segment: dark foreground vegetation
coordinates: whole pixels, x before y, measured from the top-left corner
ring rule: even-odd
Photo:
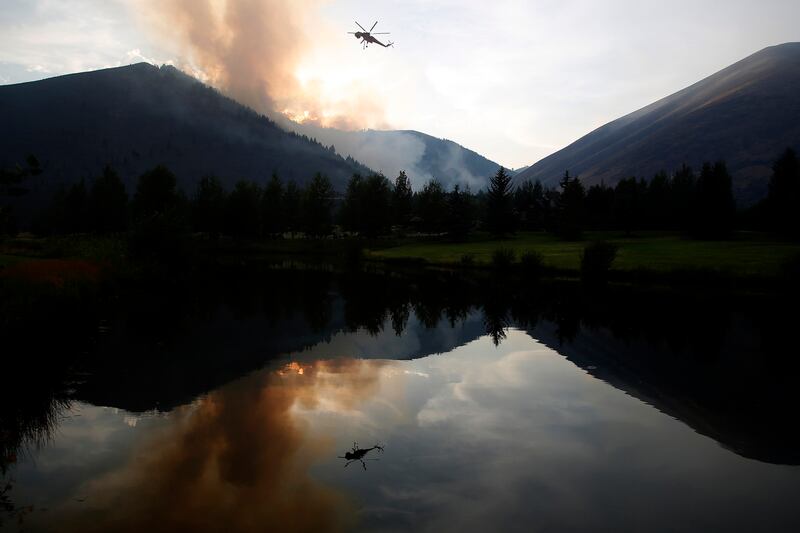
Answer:
[[[516,183],[502,167],[490,180],[487,190],[475,193],[457,186],[447,192],[435,179],[416,192],[404,171],[392,183],[382,175],[353,176],[341,195],[323,174],[318,174],[303,188],[274,174],[263,187],[243,179],[229,192],[214,175],[201,179],[189,197],[178,188],[175,175],[162,165],[142,174],[131,196],[114,170],[107,166],[102,175],[59,190],[48,208],[34,216],[31,227],[37,237],[23,239],[28,245],[51,250],[50,256],[87,258],[109,260],[109,250],[97,253],[98,248],[110,248],[113,260],[133,268],[146,263],[155,268],[183,268],[197,259],[197,253],[308,255],[317,254],[378,261],[402,261],[471,268],[510,265],[541,275],[571,275],[599,279],[587,269],[652,274],[701,272],[753,278],[792,277],[797,270],[800,233],[795,207],[800,204],[800,165],[794,152],[788,150],[775,162],[767,198],[750,208],[737,210],[731,191],[731,180],[724,163],[705,164],[698,175],[685,166],[671,175],[660,173],[649,181],[631,178],[611,187],[600,184],[588,188],[565,172],[558,190],[547,189],[538,182]],[[33,155],[24,165],[2,171],[0,193],[5,198],[26,194],[26,178],[44,172]],[[5,238],[0,265],[26,253],[17,246],[20,240]],[[0,213],[0,222],[6,235],[14,233],[14,214],[7,205]],[[592,249],[606,249],[603,262],[586,259]],[[63,242],[82,243],[77,246],[60,246]]]
[[[352,176],[345,191],[335,191],[328,177],[318,173],[303,189],[273,174],[263,187],[252,181],[240,180],[232,190],[225,190],[220,179],[213,176],[203,177],[189,197],[178,189],[175,175],[162,165],[142,174],[130,198],[114,168],[107,167],[102,175],[88,181],[83,180],[59,191],[47,209],[35,215],[32,227],[38,234],[107,233],[134,231],[154,221],[205,234],[253,238],[275,238],[288,234],[319,238],[346,233],[370,238],[411,233],[433,234],[460,241],[478,230],[500,239],[519,231],[546,231],[566,240],[580,240],[586,231],[621,231],[628,235],[645,230],[672,231],[697,239],[726,239],[736,230],[768,231],[790,240],[800,239],[800,224],[794,210],[800,201],[800,164],[794,151],[787,149],[774,164],[767,197],[752,207],[737,210],[731,187],[731,177],[724,162],[703,165],[699,174],[685,166],[670,174],[660,173],[647,180],[634,177],[622,180],[613,187],[600,184],[586,188],[579,178],[565,172],[558,189],[547,189],[539,182],[517,182],[502,168],[491,178],[486,191],[473,192],[457,185],[447,192],[437,180],[428,181],[420,191],[413,191],[409,177],[403,172],[392,182],[380,174]],[[43,173],[39,162],[32,155],[24,166],[3,170],[0,176],[0,197],[25,195],[25,177]],[[0,230],[6,234],[14,232],[13,212],[3,206]]]

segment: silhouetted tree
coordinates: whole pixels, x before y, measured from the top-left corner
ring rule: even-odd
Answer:
[[[395,181],[392,193],[392,204],[393,224],[403,226],[409,225],[412,212],[412,203],[413,193],[411,183],[404,170],[399,173]]]
[[[457,183],[447,195],[446,227],[449,237],[456,239],[462,239],[468,235],[472,230],[475,224],[475,210],[473,197],[468,187],[462,191]]]
[[[766,202],[768,215],[771,228],[777,232],[795,239],[800,238],[800,214],[798,214],[800,207],[800,164],[794,151],[788,148],[773,165],[773,173],[769,183],[769,190]]]
[[[486,225],[487,229],[493,236],[502,238],[514,232],[515,228],[515,221],[513,207],[513,194],[512,179],[503,167],[500,167],[496,174],[491,178],[487,194],[487,200]]]
[[[57,191],[45,216],[44,226],[48,233],[59,234],[70,234],[87,232],[89,228],[88,203],[88,193],[83,179],[66,188],[62,187]]]
[[[225,227],[228,234],[239,237],[253,238],[260,234],[260,221],[261,191],[256,183],[246,180],[240,180],[236,184],[234,189],[228,197],[225,218]]]
[[[712,165],[708,163],[704,164],[696,185],[696,202],[694,206],[693,226],[692,232],[695,237],[702,238],[724,238],[729,236],[732,230],[735,212],[735,206],[732,193],[732,180],[723,160]]]
[[[283,194],[282,209],[284,216],[284,224],[285,230],[293,233],[301,229],[301,222],[302,192],[294,181],[290,180],[287,184]]]
[[[128,213],[128,196],[123,183],[115,171],[110,166],[106,166],[102,176],[94,181],[88,200],[89,220],[90,229],[99,233],[123,232],[127,229]]]
[[[30,177],[39,175],[43,172],[38,159],[32,154],[26,158],[26,167],[16,165],[10,168],[0,168],[0,202],[5,197],[17,197],[26,194],[28,190],[23,183]],[[0,204],[0,235],[15,232],[15,224],[11,206],[4,203]]]
[[[615,195],[614,189],[608,187],[602,183],[591,186],[586,193],[585,206],[587,226],[593,229],[608,229],[613,226],[614,220],[613,214]]]
[[[673,176],[671,185],[670,208],[670,219],[674,227],[686,231],[690,228],[692,216],[696,199],[696,179],[692,169],[684,164]]]
[[[391,204],[392,198],[391,184],[383,175],[373,174],[365,179],[356,173],[349,181],[342,210],[342,222],[347,229],[368,237],[374,237],[386,233],[390,230],[392,218]]]
[[[542,230],[544,223],[544,217],[546,200],[544,188],[539,180],[533,181],[527,180],[517,187],[514,193],[514,209],[520,224],[525,230]]]
[[[634,177],[620,180],[614,190],[614,215],[617,225],[629,235],[633,230],[642,227],[643,204],[643,199],[641,183]]]
[[[441,184],[435,180],[430,180],[423,188],[420,192],[415,195],[416,210],[416,214],[420,221],[420,230],[431,233],[438,233],[444,231],[444,227],[446,208],[446,194]]]
[[[218,234],[224,231],[224,221],[227,198],[226,193],[219,179],[214,176],[206,176],[198,183],[192,203],[192,216],[193,226],[196,231],[212,234]]]
[[[138,181],[133,201],[134,214],[137,218],[157,214],[163,214],[175,210],[180,202],[180,198],[176,188],[177,182],[175,175],[165,166],[160,165],[141,175]]]
[[[584,218],[585,189],[577,177],[570,177],[568,170],[559,183],[561,190],[558,200],[557,209],[557,234],[564,239],[573,240],[581,238]]]
[[[129,235],[129,249],[132,257],[147,262],[154,261],[164,265],[179,265],[188,259],[188,228],[185,199],[176,189],[177,180],[175,176],[166,166],[158,166],[141,175],[138,181],[133,203],[134,216],[132,230]]]
[[[284,189],[283,184],[277,173],[273,173],[271,178],[264,190],[262,196],[261,208],[262,228],[265,235],[271,236],[283,233],[287,228],[285,206],[283,202]]]
[[[314,237],[322,237],[330,234],[332,230],[332,221],[333,189],[330,180],[325,176],[318,172],[309,184],[304,192],[302,200],[302,216],[303,228],[307,235]]]
[[[671,184],[666,172],[659,172],[653,178],[644,188],[645,196],[644,207],[644,211],[647,227],[651,229],[658,229],[662,230],[674,227],[674,223],[671,219]]]

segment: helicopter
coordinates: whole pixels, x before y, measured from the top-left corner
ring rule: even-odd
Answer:
[[[384,451],[384,446],[377,444],[370,448],[366,448],[362,449],[358,447],[358,444],[354,442],[353,447],[351,452],[346,452],[344,456],[337,456],[339,458],[348,460],[346,461],[345,468],[354,461],[360,461],[365,471],[367,469],[364,457],[372,450]],[[368,460],[376,461],[379,459],[365,459]]]
[[[369,31],[368,31],[356,21],[355,23],[364,31],[356,32],[347,32],[350,34],[354,35],[356,39],[361,39],[362,49],[366,49],[370,43],[377,44],[385,48],[392,47],[394,43],[390,41],[386,45],[372,35],[388,35],[390,32],[382,32],[372,33],[373,28],[374,29],[378,22],[375,22]]]

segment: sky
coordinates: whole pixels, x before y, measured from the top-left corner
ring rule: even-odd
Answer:
[[[17,83],[59,75],[144,61],[176,65],[255,108],[341,128],[412,129],[455,141],[513,169],[534,163],[603,124],[679,90],[767,46],[800,40],[800,3],[796,0],[686,0],[666,1],[636,0],[404,0],[400,1],[312,0],[0,0],[0,84]],[[357,30],[354,20],[369,28],[377,20],[376,31],[389,31],[396,47],[363,49],[348,32]]]

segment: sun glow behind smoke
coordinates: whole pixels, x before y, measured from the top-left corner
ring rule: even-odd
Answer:
[[[323,49],[324,43],[335,42],[337,33],[319,16],[319,9],[326,2],[319,0],[143,0],[141,14],[146,23],[163,43],[181,58],[179,64],[182,68],[223,91],[235,99],[261,112],[282,115],[296,122],[350,130],[386,126],[384,107],[369,89],[365,79],[356,70],[333,59],[330,50]]]

